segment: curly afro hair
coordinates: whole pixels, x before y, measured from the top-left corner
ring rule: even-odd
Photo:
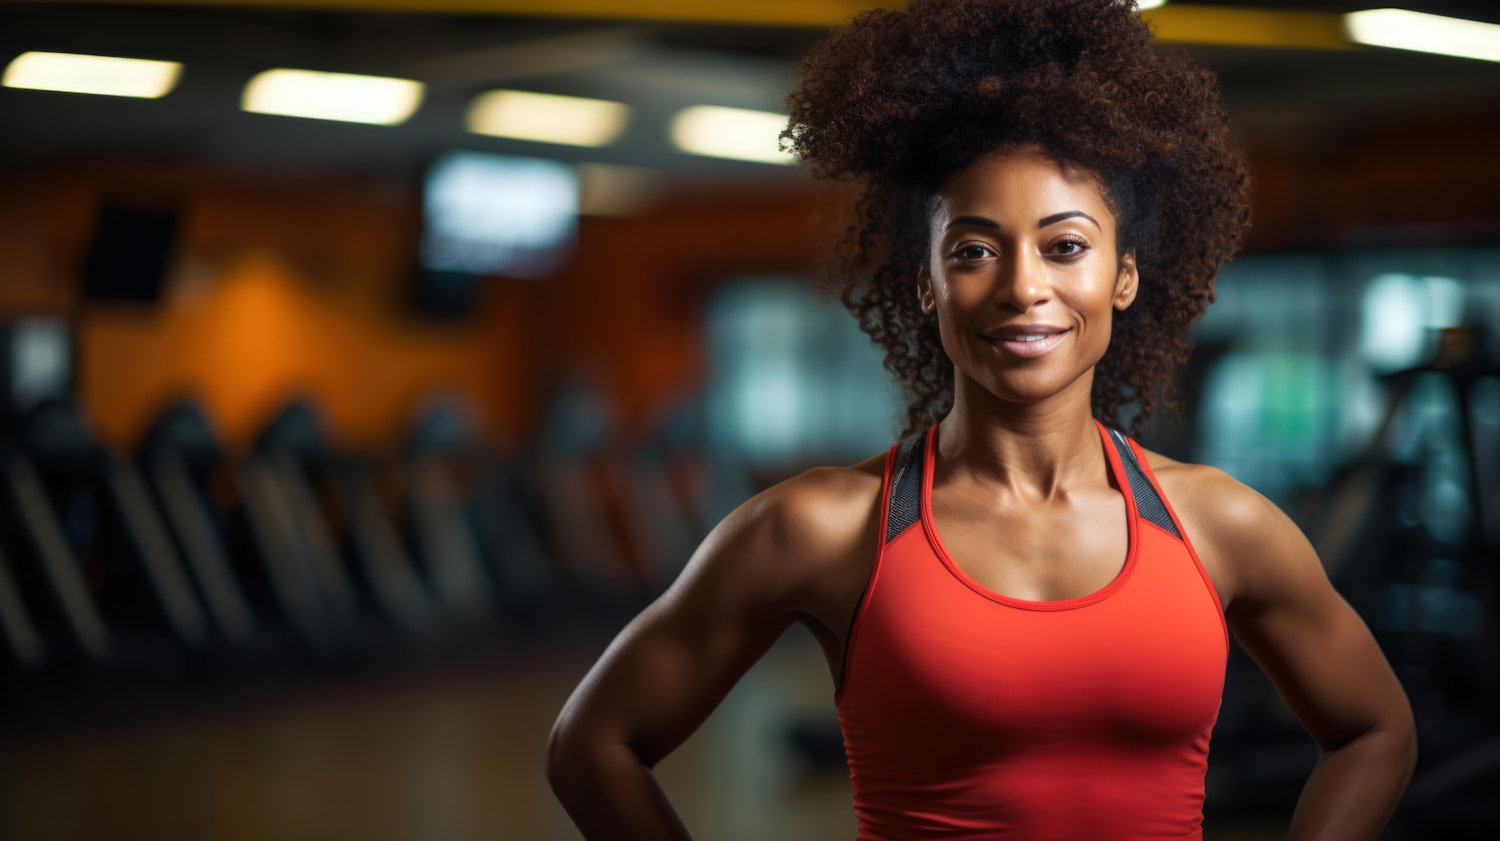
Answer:
[[[936,320],[921,313],[914,283],[929,251],[928,208],[944,178],[997,148],[1034,146],[1060,164],[1093,173],[1117,219],[1117,253],[1134,252],[1141,282],[1135,304],[1115,317],[1113,339],[1096,369],[1091,399],[1094,415],[1108,425],[1140,433],[1157,402],[1179,409],[1173,373],[1191,350],[1190,326],[1213,300],[1212,282],[1220,267],[1236,252],[1248,222],[1248,178],[1242,156],[1231,141],[1213,73],[1151,45],[1151,30],[1135,13],[1133,0],[911,0],[909,9],[865,11],[806,55],[800,83],[789,99],[790,125],[781,137],[820,177],[860,184],[864,190],[836,255],[829,284],[885,353],[885,363],[910,393],[905,435],[935,422],[953,406],[954,371],[941,346]]]

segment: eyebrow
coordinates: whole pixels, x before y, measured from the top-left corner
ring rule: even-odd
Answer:
[[[1102,231],[1102,228],[1096,219],[1080,210],[1071,210],[1044,217],[1038,221],[1038,229],[1044,228],[1061,221],[1075,217],[1081,217],[1087,219]]]
[[[1037,228],[1041,229],[1073,217],[1081,217],[1087,219],[1102,231],[1102,227],[1095,218],[1080,210],[1070,210],[1044,217],[1038,221]],[[965,215],[956,217],[947,224],[946,229],[950,229],[962,225],[967,225],[997,230],[1001,229],[1000,223],[986,217]]]

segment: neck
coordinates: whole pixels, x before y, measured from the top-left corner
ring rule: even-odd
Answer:
[[[1091,410],[1092,370],[1062,392],[1042,401],[1027,404],[1002,400],[960,374],[956,375],[954,408],[940,423],[937,454],[950,473],[988,484],[995,483],[1029,496],[1048,498],[1066,495],[1071,489],[1099,481],[1105,468],[1101,466],[1104,456]]]

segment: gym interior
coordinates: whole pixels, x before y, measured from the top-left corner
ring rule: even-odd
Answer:
[[[817,284],[841,234],[854,187],[816,183],[777,144],[801,53],[871,2],[624,0],[53,0],[0,5],[0,708],[0,837],[19,839],[577,839],[542,775],[547,733],[564,700],[616,631],[666,587],[715,523],[754,493],[814,465],[856,463],[897,439],[903,400],[870,340]],[[1500,838],[1500,236],[1500,6],[1476,1],[1412,0],[1403,9],[1479,25],[1464,56],[1376,41],[1351,0],[1176,0],[1146,11],[1163,49],[1185,50],[1219,74],[1233,128],[1254,172],[1253,224],[1242,254],[1223,270],[1180,382],[1184,416],[1154,419],[1141,443],[1174,458],[1216,465],[1283,507],[1310,537],[1338,590],[1364,617],[1405,686],[1418,721],[1422,760],[1386,838]],[[850,839],[855,824],[827,666],[812,636],[794,627],[657,774],[691,830],[705,839]],[[1235,648],[1211,749],[1204,838],[1280,838],[1317,751],[1252,661]]]

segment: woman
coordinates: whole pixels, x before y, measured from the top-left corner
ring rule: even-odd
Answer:
[[[1229,630],[1257,660],[1323,752],[1290,824],[1292,838],[1375,839],[1399,799],[1416,761],[1412,717],[1404,694],[1364,624],[1331,587],[1308,542],[1281,511],[1223,473],[1140,450],[1119,427],[1128,412],[1135,433],[1159,401],[1172,402],[1171,375],[1246,224],[1246,178],[1210,74],[1154,49],[1129,0],[914,0],[908,10],[867,12],[808,56],[786,137],[819,176],[860,181],[866,192],[840,252],[843,298],[912,395],[906,441],[854,467],[813,469],[752,498],[712,531],[675,584],[621,633],[568,701],[553,732],[548,768],[553,787],[587,838],[687,838],[649,769],[693,732],[739,678],[793,622],[806,626],[822,644],[834,679],[861,838],[1199,838],[1208,741],[1221,696]]]

